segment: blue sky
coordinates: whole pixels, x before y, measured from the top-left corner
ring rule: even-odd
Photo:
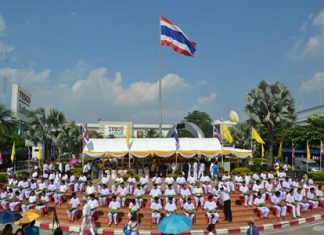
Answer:
[[[159,57],[161,60],[161,68],[163,79],[163,91],[164,123],[173,123],[179,121],[189,112],[195,109],[206,111],[215,119],[228,117],[230,110],[236,110],[244,120],[244,95],[261,80],[284,82],[294,95],[297,110],[311,107],[324,102],[324,2],[319,0],[253,1],[113,1],[31,1],[3,0],[0,4],[0,51],[1,55],[0,68],[1,94],[4,76],[8,77],[9,83],[18,82],[32,93],[32,102],[34,107],[56,108],[65,112],[67,117],[74,120],[92,122],[100,118],[104,120],[127,120],[139,123],[158,123],[158,106],[157,83],[159,76]],[[193,40],[197,42],[197,51],[193,58],[183,56],[174,52],[171,48],[159,46],[159,15],[165,16],[176,24]],[[8,64],[3,63],[5,43],[8,53]],[[6,100],[9,104],[9,88]]]

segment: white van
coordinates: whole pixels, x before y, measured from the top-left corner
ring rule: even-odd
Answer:
[[[305,171],[320,171],[320,166],[315,162],[317,161],[312,160],[308,160],[305,158],[297,158],[299,157],[295,158],[295,165],[294,163],[295,169]],[[308,167],[307,165],[308,163]]]

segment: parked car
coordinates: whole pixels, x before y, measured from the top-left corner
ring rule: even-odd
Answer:
[[[297,170],[308,171],[320,171],[320,167],[318,163],[317,165],[317,162],[313,160],[308,160],[305,158],[295,158],[295,165],[294,165]]]

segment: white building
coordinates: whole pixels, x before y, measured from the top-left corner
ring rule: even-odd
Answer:
[[[295,123],[295,124],[300,125],[306,125],[306,120],[310,117],[314,115],[323,116],[324,116],[324,105],[318,105],[320,106],[315,106],[311,108],[296,112],[297,113],[297,117]]]

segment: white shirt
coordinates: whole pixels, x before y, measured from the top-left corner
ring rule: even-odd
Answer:
[[[91,210],[92,210],[96,209],[99,205],[98,206],[98,202],[95,198],[94,200],[89,200],[89,202],[88,202],[91,208]]]
[[[108,177],[104,176],[103,176],[101,180],[101,184],[108,184],[109,180]]]
[[[175,190],[173,188],[171,189],[167,188],[165,191],[165,196],[175,196],[176,194]]]
[[[194,195],[199,194],[203,194],[203,192],[202,188],[199,188],[195,187],[193,191],[193,193]]]
[[[128,193],[128,188],[124,187],[125,188],[119,187],[118,186],[117,193],[118,194],[122,197],[126,197]]]
[[[162,193],[160,189],[159,188],[155,189],[153,188],[152,190],[151,188],[150,195],[152,198],[159,197],[163,194]]]
[[[166,177],[165,180],[165,182],[167,185],[175,183],[174,182],[174,181],[173,177]]]
[[[160,203],[152,202],[150,208],[150,209],[154,210],[158,210],[162,209],[162,205]]]
[[[307,194],[307,199],[314,199],[315,197],[314,193],[313,193],[309,191]]]
[[[298,202],[301,202],[303,200],[303,196],[302,193],[295,192],[294,196],[294,200]],[[286,200],[287,202],[287,199]]]
[[[86,189],[86,194],[91,195],[91,194],[95,194],[96,192],[96,190],[94,186],[93,185],[91,186],[87,186]]]
[[[192,203],[188,204],[190,203],[186,202],[183,207],[185,211],[188,210],[194,210],[195,208],[194,204]]]
[[[211,201],[206,201],[204,205],[204,209],[208,210],[206,211],[216,210],[217,206],[215,202],[213,201],[209,202]]]
[[[192,176],[188,176],[187,180],[190,185],[195,185],[196,183],[196,179]]]
[[[316,189],[316,196],[319,197],[323,197],[323,191]]]
[[[100,195],[106,195],[106,196],[110,194],[108,193],[110,193],[108,188],[101,188],[100,191]]]
[[[160,177],[153,177],[152,182],[155,184],[160,185],[162,181]]]
[[[254,205],[259,206],[261,204],[265,204],[265,201],[261,198],[255,198],[254,203]]]
[[[140,189],[136,188],[134,191],[133,195],[138,196],[143,196],[144,195],[144,191],[141,187]]]
[[[80,205],[80,201],[79,198],[71,198],[69,204],[70,204],[72,208],[76,208]]]
[[[287,203],[291,203],[290,204],[294,202],[295,202],[295,200],[294,196],[289,193],[286,195],[286,199],[285,199]]]
[[[59,189],[59,192],[65,193],[67,190],[67,186],[65,185],[61,185]]]
[[[271,198],[271,202],[273,205],[277,205],[281,202],[281,198],[276,196],[277,195],[272,195]]]
[[[267,192],[272,192],[273,187],[272,183],[266,182],[265,184],[265,188]]]
[[[109,204],[109,208],[112,209],[119,209],[120,207],[120,203],[117,201],[111,201]]]
[[[186,181],[185,177],[181,176],[183,177],[177,177],[176,182],[176,183],[181,185],[185,183]]]
[[[252,177],[255,181],[260,179],[260,176],[258,174],[254,173]]]
[[[274,179],[274,177],[272,173],[268,173],[267,178],[270,179]]]
[[[248,186],[244,185],[246,186],[241,185],[240,188],[240,192],[243,194],[245,194],[249,192],[249,190]]]
[[[223,191],[221,191],[221,196],[224,202],[230,199],[229,191],[228,191],[225,187]]]
[[[254,184],[253,187],[253,191],[255,192],[259,192],[259,190],[263,188],[261,185]]]
[[[82,213],[83,217],[90,217],[91,215],[91,207],[89,202],[85,204],[83,208]]]
[[[28,199],[29,203],[35,203],[36,201],[36,196],[34,195],[35,196],[30,196]]]
[[[243,182],[243,180],[242,176],[237,175],[236,177],[235,175],[235,182],[239,182],[239,183]]]
[[[165,210],[169,212],[173,212],[176,211],[177,207],[175,204],[176,203],[171,203],[167,202],[165,206]]]
[[[191,191],[187,188],[183,189],[185,188],[181,188],[180,190],[180,194],[182,198],[187,198],[191,195]]]

